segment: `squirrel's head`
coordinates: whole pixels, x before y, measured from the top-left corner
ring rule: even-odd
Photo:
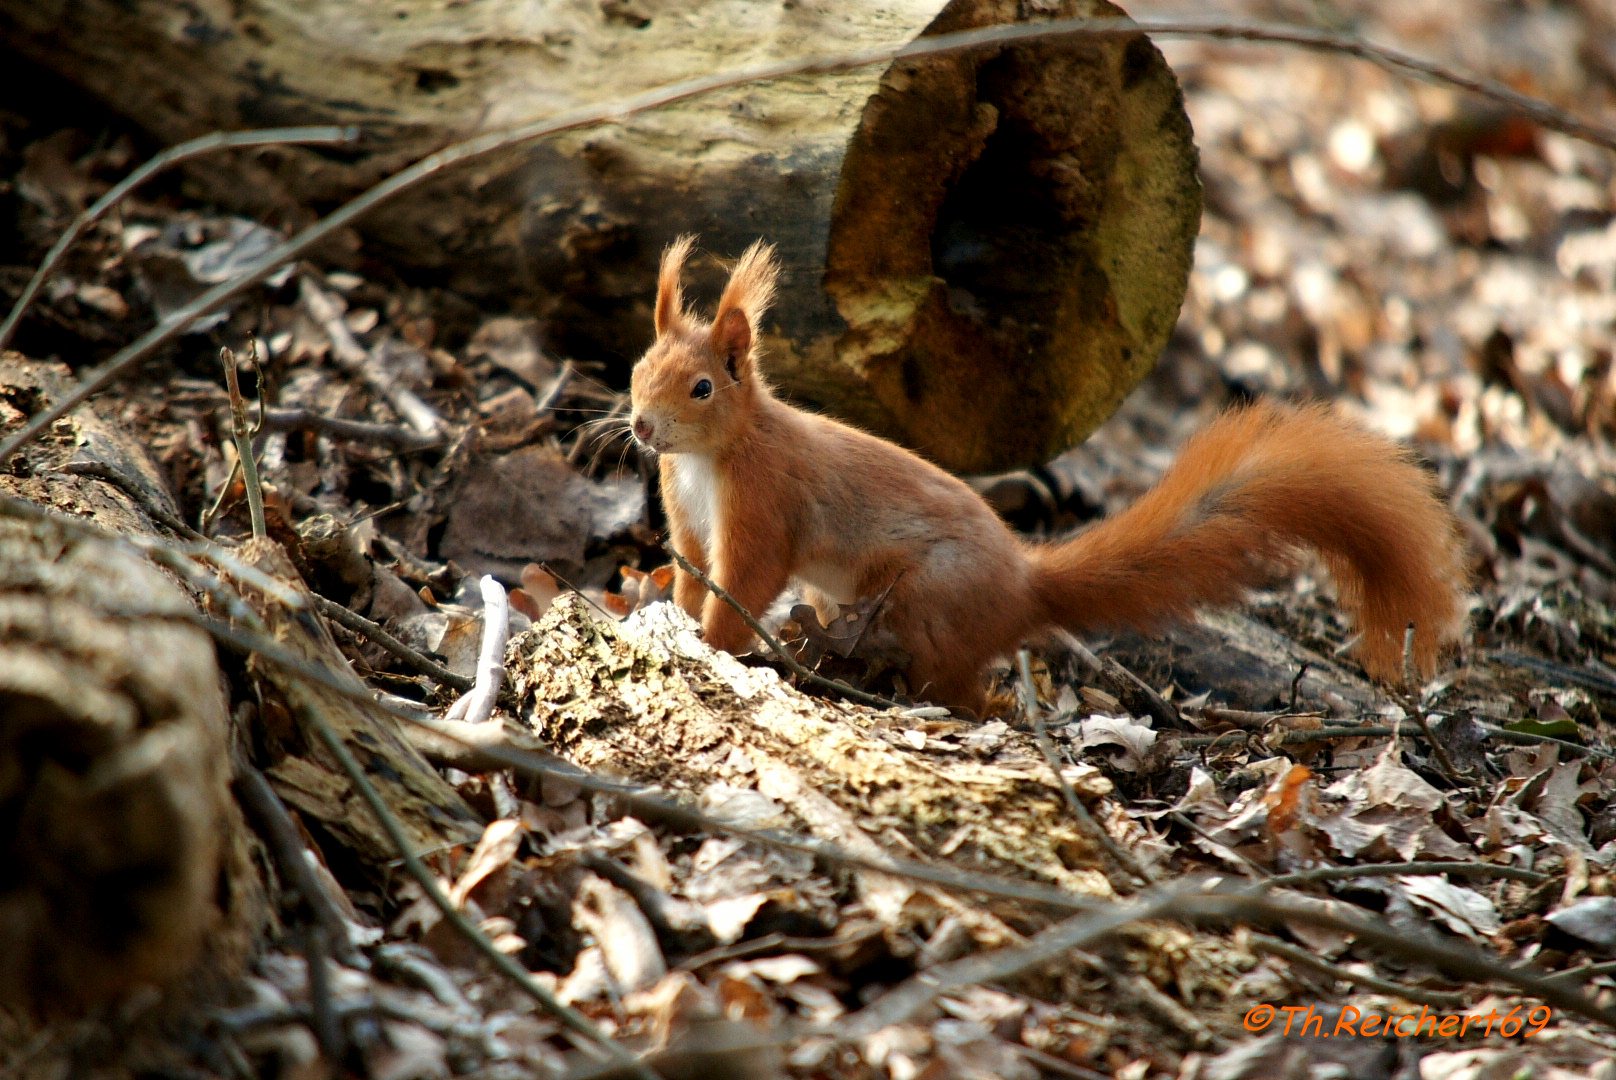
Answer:
[[[656,340],[634,367],[631,383],[632,429],[638,442],[658,452],[711,452],[725,445],[756,407],[755,394],[767,391],[756,366],[758,326],[772,298],[778,270],[772,246],[759,241],[747,249],[733,269],[710,324],[685,311],[679,276],[695,240],[686,234],[665,250],[661,262],[655,308]]]

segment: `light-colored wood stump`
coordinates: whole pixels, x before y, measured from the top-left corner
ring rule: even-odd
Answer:
[[[783,683],[773,670],[752,668],[701,643],[695,623],[670,603],[647,608],[623,624],[604,620],[574,595],[563,594],[540,623],[511,642],[506,662],[524,719],[554,752],[585,768],[632,779],[699,800],[718,790],[754,792],[775,804],[783,818],[768,825],[810,834],[859,854],[882,857],[902,852],[980,869],[1037,878],[1084,895],[1110,894],[1099,847],[1065,809],[1057,782],[1029,739],[1008,731],[978,751],[969,744],[979,725],[958,721],[925,721],[810,697]],[[896,924],[916,895],[913,885],[865,873],[858,878],[862,896]],[[1067,779],[1083,798],[1101,803],[1113,787],[1095,767],[1068,766]],[[921,888],[920,909],[937,901]]]

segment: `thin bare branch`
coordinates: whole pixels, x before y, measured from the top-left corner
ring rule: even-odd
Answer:
[[[395,411],[422,437],[440,441],[446,425],[434,410],[412,390],[384,372],[372,354],[359,344],[345,322],[336,300],[305,274],[300,279],[300,299],[310,315],[322,328],[331,346],[331,354],[346,371],[363,381],[373,392],[389,402]]]
[[[232,453],[230,470],[225,477],[213,501],[202,513],[200,523],[204,534],[211,534],[216,523],[226,510],[230,495],[237,480],[241,473],[241,461],[239,453]],[[227,442],[222,446],[234,452],[234,442]]]
[[[1438,770],[1448,782],[1456,788],[1462,787],[1465,781],[1432,727],[1424,704],[1420,697],[1414,655],[1415,623],[1409,622],[1405,629],[1403,644],[1403,689],[1392,689],[1390,695],[1414,721],[1429,745]]]
[[[1575,983],[1586,982],[1594,978],[1602,976],[1616,974],[1616,961],[1604,961],[1553,973],[1548,977],[1557,980]]]
[[[312,868],[297,827],[288,810],[260,771],[248,765],[238,770],[234,786],[241,802],[276,861],[277,865],[302,898],[315,922],[326,930],[328,943],[342,962],[351,966],[356,963],[358,954],[349,935],[347,919]]]
[[[408,427],[324,415],[301,408],[269,408],[264,411],[264,426],[271,430],[310,430],[356,442],[377,443],[405,450],[435,449],[444,445],[442,437],[424,435]]]
[[[62,466],[62,472],[97,479],[113,485],[138,505],[150,520],[193,542],[208,543],[208,538],[194,529],[168,509],[158,503],[151,493],[132,477],[121,472],[103,461],[69,461]]]
[[[1169,916],[1207,925],[1227,921],[1276,926],[1297,922],[1349,935],[1389,955],[1429,963],[1451,974],[1486,983],[1498,982],[1555,1007],[1616,1030],[1616,1011],[1550,977],[1547,973],[1506,964],[1476,947],[1414,933],[1385,921],[1347,915],[1327,905],[1308,899],[1261,895],[1252,891],[1181,895]]]
[[[462,692],[469,691],[474,684],[472,679],[458,674],[402,642],[380,625],[323,596],[311,593],[316,608],[320,613],[338,623],[350,631],[366,638],[398,659],[440,683]]]
[[[1137,922],[1169,917],[1182,896],[1203,885],[1178,883],[1129,902],[1112,904],[1100,911],[1074,916],[1038,933],[1025,944],[977,954],[926,968],[850,1016],[838,1018],[825,1032],[847,1041],[862,1039],[886,1027],[908,1021],[938,997],[973,985],[1009,979],[1111,935]]]
[[[1019,649],[1017,657],[1021,678],[1024,714],[1032,721],[1035,743],[1052,773],[1069,812],[1082,830],[1096,842],[1115,864],[1139,884],[1147,885],[1153,880],[1136,859],[1119,844],[1090,813],[1078,798],[1071,784],[1066,778],[1055,746],[1048,734],[1046,722],[1038,703],[1032,677],[1028,649]]]
[[[581,1013],[560,1001],[522,966],[502,951],[444,895],[431,871],[421,861],[400,824],[341,739],[317,709],[305,709],[301,718],[310,724],[354,786],[400,856],[406,870],[445,919],[463,939],[473,946],[492,966],[568,1028],[581,1035],[619,1067],[644,1080],[657,1080],[655,1071],[607,1035]]]
[[[236,448],[248,505],[253,538],[260,539],[267,537],[262,490],[252,445],[252,435],[248,425],[246,406],[240,390],[236,356],[229,347],[221,347],[220,360],[224,369],[232,417],[232,434]],[[256,362],[256,341],[249,346]]]
[[[1254,934],[1250,940],[1256,950],[1280,957],[1294,964],[1308,968],[1327,977],[1439,1008],[1452,1009],[1465,1004],[1465,995],[1451,992],[1433,991],[1385,979],[1325,960],[1306,949],[1264,934]]]
[[[545,390],[542,397],[535,404],[535,413],[541,417],[554,409],[569,386],[576,372],[575,361],[568,359],[562,363],[556,375]]]
[[[1312,742],[1360,738],[1381,738],[1393,736],[1425,736],[1422,731],[1377,724],[1373,725],[1346,725],[1278,732],[1261,736],[1249,731],[1234,731],[1211,735],[1195,735],[1173,736],[1172,741],[1175,747],[1210,749],[1240,744],[1255,739],[1272,746],[1301,745]],[[1608,760],[1616,760],[1616,752],[1563,739],[1527,732],[1519,732],[1478,721],[1479,726],[1489,735],[1505,741],[1528,745],[1549,744],[1590,756]]]
[[[1444,875],[1466,877],[1496,877],[1537,884],[1551,880],[1551,875],[1523,868],[1478,862],[1452,862],[1426,860],[1410,862],[1317,867],[1313,869],[1275,876],[1266,880],[1266,887],[1295,887],[1301,885],[1367,878],[1399,876]]]
[[[1481,721],[1476,721],[1479,727],[1489,735],[1505,741],[1526,745],[1553,745],[1578,753],[1616,762],[1616,752],[1606,750],[1570,740],[1531,732],[1515,731]]]
[[[1147,713],[1152,719],[1157,730],[1164,731],[1188,730],[1189,726],[1175,705],[1168,702],[1153,688],[1132,671],[1110,656],[1100,657],[1075,637],[1067,635],[1065,641],[1071,652],[1088,667],[1091,673],[1108,677],[1125,686],[1129,686],[1141,696]]]

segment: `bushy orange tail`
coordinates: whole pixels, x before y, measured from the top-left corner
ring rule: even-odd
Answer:
[[[1399,447],[1318,407],[1290,408],[1261,403],[1230,411],[1194,437],[1157,486],[1126,510],[1065,543],[1032,547],[1035,586],[1049,622],[1075,632],[1103,628],[1150,630],[1188,618],[1199,608],[1234,604],[1251,588],[1263,584],[1302,547],[1319,552],[1334,577],[1342,605],[1353,613],[1363,631],[1358,656],[1372,677],[1402,682],[1405,626],[1414,624],[1413,658],[1422,676],[1433,674],[1439,654],[1463,631],[1465,582],[1458,527],[1425,474]]]

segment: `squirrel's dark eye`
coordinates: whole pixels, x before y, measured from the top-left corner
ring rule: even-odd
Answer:
[[[710,380],[703,378],[696,382],[691,392],[692,397],[698,399],[706,399],[713,393],[713,386]]]

